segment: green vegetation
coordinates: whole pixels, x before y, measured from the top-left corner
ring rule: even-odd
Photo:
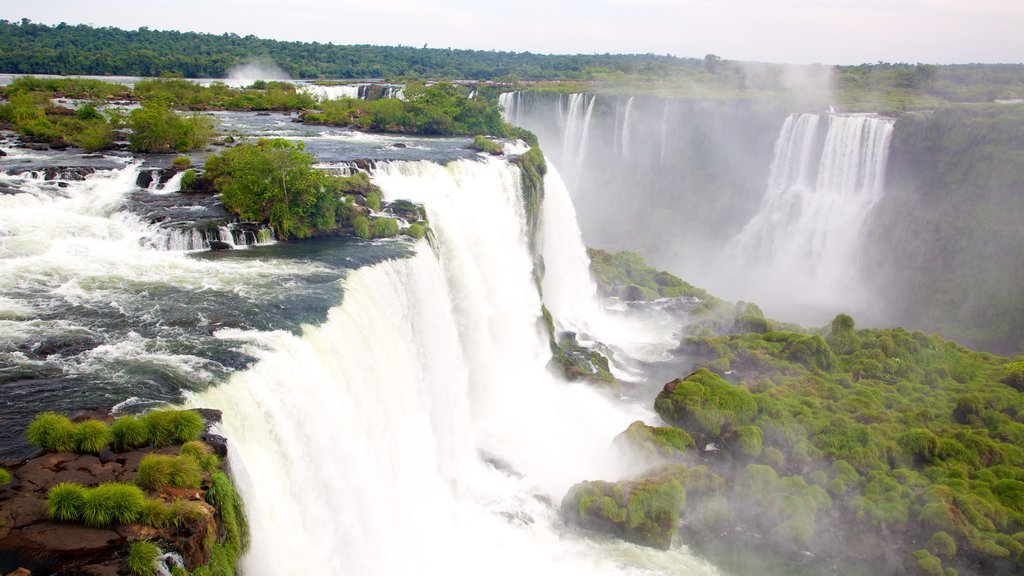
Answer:
[[[226,208],[245,220],[267,222],[276,229],[278,239],[303,238],[319,232],[328,232],[352,226],[356,234],[364,238],[393,236],[398,233],[397,222],[384,218],[371,221],[354,208],[358,205],[366,206],[375,199],[379,210],[380,191],[370,183],[366,174],[361,172],[349,177],[333,176],[314,168],[315,157],[303,151],[302,144],[296,145],[282,139],[274,139],[239,145],[207,159],[204,175],[222,195],[222,201]]]
[[[481,135],[476,135],[469,148],[492,155],[499,155],[503,154],[503,147],[501,144]]]
[[[111,426],[111,430],[113,441],[113,448],[118,451],[125,451],[134,449],[145,446],[149,443],[149,429],[146,420],[133,415],[127,415],[119,418],[114,421]]]
[[[588,253],[591,263],[591,272],[602,293],[607,296],[612,296],[631,301],[649,301],[661,298],[694,297],[703,300],[711,299],[707,292],[693,286],[666,272],[661,272],[647,265],[637,253],[625,251],[613,254],[599,249],[588,248]]]
[[[197,413],[192,411],[172,410],[155,410],[143,416],[147,426],[149,439],[153,446],[160,447],[197,440],[204,430],[205,426],[201,416]]]
[[[687,452],[695,447],[695,442],[692,436],[682,429],[671,427],[656,427],[648,426],[641,421],[637,421],[632,424],[614,440],[614,444],[622,448],[627,452],[645,459],[662,460],[681,460]]]
[[[173,158],[172,165],[175,169],[180,170],[186,170],[192,166],[192,159],[188,156],[183,155]]]
[[[26,431],[26,435],[29,442],[35,448],[51,452],[73,452],[77,446],[76,437],[76,427],[67,417],[51,412],[45,412],[38,415],[29,425]]]
[[[1005,358],[973,351],[934,336],[902,330],[857,330],[852,318],[842,314],[818,333],[774,331],[687,338],[682,349],[706,368],[667,384],[654,405],[662,418],[691,434],[699,446],[709,442],[720,448],[708,465],[728,480],[724,499],[744,504],[732,507],[735,521],[754,522],[780,550],[827,552],[828,540],[816,527],[826,518],[839,518],[848,531],[884,530],[890,542],[902,546],[917,570],[956,568],[979,562],[1010,571],[1024,551],[1024,396],[1002,380],[1015,369]],[[700,520],[704,504],[698,500],[685,515]],[[928,542],[928,550],[911,553],[913,541]],[[692,529],[709,528],[697,520]],[[721,377],[728,371],[732,384]]]
[[[310,109],[316,107],[316,101],[312,96],[299,92],[294,84],[289,82],[262,82],[247,88],[233,88],[221,82],[215,82],[205,86],[187,80],[162,78],[138,81],[134,86],[133,95],[142,101],[159,101],[174,108],[190,110],[208,110],[212,109],[252,111],[277,111]]]
[[[130,573],[134,576],[155,576],[157,573],[157,562],[161,554],[159,547],[154,543],[144,540],[139,540],[131,543],[125,562]]]
[[[412,82],[404,90],[405,100],[390,99],[372,100],[341,99],[322,102],[319,107],[321,113],[304,115],[305,122],[354,127],[361,129],[378,132],[403,133],[429,135],[463,135],[486,134],[505,135],[506,128],[496,101],[482,98],[470,99],[464,89],[449,83],[440,83],[428,86],[418,82]]]
[[[217,508],[219,524],[224,528],[224,537],[222,541],[213,545],[211,556],[211,576],[229,576],[234,574],[234,568],[242,554],[249,548],[249,530],[244,511],[243,501],[228,477],[222,472],[217,472],[212,475],[211,486],[206,492],[207,502]]]
[[[0,468],[0,488],[4,487],[11,482],[12,478],[10,473],[4,468]]]
[[[583,482],[572,487],[563,500],[561,506],[563,516],[569,521],[587,528],[615,534],[626,540],[655,548],[666,549],[670,546],[679,523],[680,511],[686,503],[686,490],[683,485],[688,473],[687,468],[677,465],[667,465],[647,471],[641,478],[614,483],[598,481]]]
[[[560,368],[567,381],[574,381],[583,379],[600,384],[611,384],[615,382],[615,378],[611,372],[608,358],[596,350],[581,346],[578,342],[574,332],[565,332],[560,334],[557,342],[551,340],[552,363]]]
[[[171,456],[155,454],[148,454],[142,458],[134,480],[135,484],[148,491],[157,491],[166,487],[187,488],[197,489],[202,479],[202,470],[193,450],[189,450],[189,452],[178,456]]]
[[[31,445],[44,451],[55,452],[97,453],[109,446],[118,451],[132,450],[151,444],[158,447],[197,440],[205,428],[202,417],[196,412],[184,410],[157,410],[140,417],[129,415],[118,418],[111,425],[99,420],[87,420],[78,424],[73,423],[65,416],[50,412],[40,413],[26,428],[26,437]]]
[[[78,483],[60,483],[49,490],[47,501],[47,514],[50,519],[62,522],[72,522],[80,520],[85,499],[86,489]]]
[[[171,108],[157,100],[143,101],[143,106],[132,111],[129,116],[128,124],[132,131],[129,139],[133,152],[166,153],[174,151],[182,152],[203,149],[211,139],[214,132],[213,121],[209,116],[195,115],[187,117],[180,116]]]
[[[7,102],[0,105],[0,125],[14,129],[24,141],[40,143],[50,143],[53,147],[60,148],[70,145],[78,145],[89,151],[100,150],[111,146],[113,142],[113,127],[103,114],[90,104],[83,105],[76,111],[56,105],[51,101],[48,93],[28,90],[33,84],[19,81],[7,87],[4,91],[7,97]]]
[[[80,453],[98,453],[104,448],[110,445],[113,440],[112,434],[107,424],[98,420],[88,420],[77,425],[75,435],[76,447],[76,451]]]

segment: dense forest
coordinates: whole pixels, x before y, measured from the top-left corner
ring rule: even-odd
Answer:
[[[192,32],[158,31],[142,28],[132,31],[60,23],[52,27],[23,20],[18,23],[0,19],[0,71],[11,73],[29,73],[149,76],[172,75],[187,77],[224,77],[233,66],[255,59],[274,62],[294,78],[454,78],[476,80],[513,79],[588,79],[607,72],[662,74],[701,67],[703,60],[653,55],[546,55],[526,53],[360,45],[343,45],[267,40],[251,36],[201,34]]]
[[[277,41],[248,36],[153,30],[144,27],[134,30],[64,24],[49,26],[22,19],[19,23],[0,19],[0,73],[203,77],[224,78],[233,67],[254,60],[275,64],[295,79],[451,79],[510,82],[559,80],[563,82],[548,88],[577,91],[626,90],[634,94],[649,91],[691,96],[738,97],[792,90],[791,75],[786,67],[775,64],[728,61],[710,53],[698,59],[652,54],[592,54],[558,55],[489,51]],[[900,110],[946,102],[980,102],[1024,97],[1024,64],[935,65],[880,62],[855,66],[802,66],[805,75],[826,77],[845,107]]]

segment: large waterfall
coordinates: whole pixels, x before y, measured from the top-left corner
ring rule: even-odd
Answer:
[[[849,299],[857,297],[861,288],[859,255],[868,214],[881,198],[884,190],[884,174],[893,127],[891,119],[867,115],[828,115],[824,142],[820,137],[820,117],[812,114],[794,114],[787,118],[779,134],[766,192],[761,208],[729,246],[727,254],[746,280],[757,278],[768,290],[758,295],[769,305],[797,296],[806,304],[834,311],[837,306],[850,305]]]
[[[755,101],[712,101],[624,96],[552,95],[518,92],[502,95],[507,120],[535,131],[565,178],[576,207],[585,243],[605,249],[641,251],[647,260],[725,298],[757,301],[771,314],[810,324],[825,321],[840,310],[863,314],[870,301],[860,275],[860,259],[867,219],[884,193],[885,169],[894,120],[868,114],[790,114],[778,103]],[[572,102],[580,110],[588,98],[593,111],[568,114]]]
[[[539,318],[541,300],[533,282],[518,168],[502,161],[457,161],[444,166],[428,162],[383,163],[373,177],[389,199],[403,198],[424,203],[437,236],[436,253],[423,241],[412,258],[389,261],[355,271],[345,281],[345,295],[323,325],[306,327],[301,334],[225,331],[221,338],[249,341],[260,362],[199,397],[199,403],[222,408],[239,484],[248,504],[254,543],[243,564],[248,575],[291,573],[375,574],[443,573],[554,574],[709,574],[714,570],[681,550],[659,552],[564,530],[553,507],[570,484],[584,478],[616,477],[625,472],[608,451],[608,442],[631,421],[649,414],[615,406],[585,386],[557,381],[546,368],[549,354]]]

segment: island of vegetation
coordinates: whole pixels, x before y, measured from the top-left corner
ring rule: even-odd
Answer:
[[[226,440],[206,432],[208,425],[219,419],[217,411],[157,410],[138,416],[73,421],[58,413],[40,413],[25,430],[28,440],[42,454],[22,461],[6,463],[0,478],[0,551],[31,573],[63,573],[70,570],[80,574],[150,576],[169,573],[178,576],[234,576],[238,559],[248,545],[248,530],[242,501],[225,470]]]
[[[852,318],[841,313],[825,328],[809,330],[768,320],[751,304],[730,305],[690,287],[685,292],[701,301],[692,310],[696,319],[679,349],[697,362],[697,370],[667,383],[653,406],[663,422],[653,426],[637,421],[615,441],[615,447],[656,467],[640,476],[613,482],[584,482],[572,488],[562,502],[563,514],[572,522],[654,547],[667,547],[681,524],[683,541],[729,565],[736,549],[757,550],[765,566],[834,562],[866,566],[866,573],[948,576],[955,574],[1019,574],[1024,567],[1024,358],[1013,359],[975,351],[935,336],[898,329],[857,329]],[[635,255],[593,252],[595,276],[603,288],[653,298],[665,283]]]

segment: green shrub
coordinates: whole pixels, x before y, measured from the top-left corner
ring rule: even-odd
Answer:
[[[166,487],[189,488],[198,488],[202,478],[200,466],[192,456],[171,456],[155,454],[147,454],[140,462],[134,481],[139,486],[149,491],[155,491]]]
[[[921,549],[916,551],[912,554],[912,566],[915,574],[919,574],[923,576],[944,576],[941,560],[930,553],[926,550]]]
[[[182,175],[180,183],[180,190],[187,190],[191,189],[196,182],[198,178],[197,173],[191,169],[187,169]]]
[[[403,233],[415,239],[421,239],[425,236],[427,228],[421,224],[415,223],[403,230]]]
[[[211,473],[220,467],[220,460],[210,447],[204,443],[199,441],[191,441],[183,444],[180,451],[180,455],[191,458],[198,464],[204,472]]]
[[[127,415],[116,419],[111,425],[110,430],[113,440],[114,449],[118,451],[126,451],[149,445],[149,429],[146,420],[132,415]]]
[[[0,468],[0,487],[6,486],[7,484],[11,482],[11,475],[5,468]]]
[[[179,155],[172,160],[172,165],[175,169],[182,170],[189,169],[192,165],[192,160],[189,156],[183,155]]]
[[[128,124],[132,131],[129,139],[133,152],[166,153],[174,151],[182,152],[203,149],[213,136],[213,121],[207,116],[194,115],[189,117],[182,117],[162,102],[146,99],[141,107],[132,111],[129,116]]]
[[[397,219],[382,217],[374,219],[371,223],[371,234],[373,238],[388,238],[398,235],[399,229]]]
[[[82,485],[75,483],[60,483],[50,489],[47,495],[47,516],[52,520],[63,522],[75,522],[81,520],[86,490]]]
[[[756,426],[741,426],[734,430],[739,451],[744,455],[751,458],[755,458],[762,454],[763,446],[763,433],[762,429]]]
[[[147,425],[149,438],[154,446],[159,447],[196,440],[200,437],[205,427],[202,417],[195,412],[184,410],[159,410],[148,413],[144,418]]]
[[[84,123],[77,132],[71,135],[71,139],[74,144],[84,149],[88,152],[94,152],[110,148],[113,144],[113,129],[112,125],[104,120],[100,121],[92,121]]]
[[[96,454],[111,444],[113,437],[107,423],[95,419],[91,419],[77,425],[75,437],[76,447],[78,452]]]
[[[1003,370],[1002,382],[1020,391],[1024,392],[1024,361],[1019,362],[1015,362],[1004,365]]]
[[[354,233],[359,237],[363,239],[370,239],[371,237],[369,220],[365,216],[359,215],[352,220]]]
[[[500,144],[482,135],[476,135],[468,148],[493,155],[501,155],[503,152],[503,146]]]
[[[154,576],[158,573],[157,566],[157,562],[161,555],[161,552],[157,545],[151,542],[143,540],[133,542],[130,546],[125,562],[130,573],[134,576]]]
[[[940,531],[933,534],[929,539],[926,546],[928,551],[936,556],[946,558],[952,558],[956,555],[957,549],[955,541],[949,534],[943,531]]]
[[[368,193],[366,197],[366,206],[375,212],[379,212],[381,209],[381,193],[375,190]]]
[[[45,412],[38,415],[29,425],[26,431],[27,439],[32,446],[45,451],[54,452],[73,452],[76,447],[76,427],[67,417],[51,412]]]
[[[121,483],[104,483],[91,490],[96,492],[106,501],[113,523],[128,524],[136,522],[139,518],[146,499],[145,494],[137,486]]]

